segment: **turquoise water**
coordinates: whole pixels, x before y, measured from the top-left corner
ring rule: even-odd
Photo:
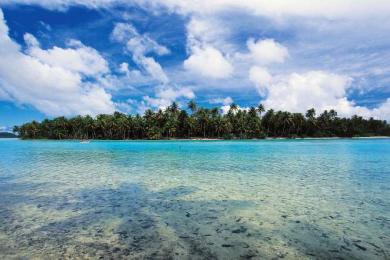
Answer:
[[[36,141],[0,140],[0,259],[29,258],[55,259],[59,258],[170,259],[277,259],[390,259],[390,139],[338,140],[202,141],[97,141],[86,144],[69,141]]]

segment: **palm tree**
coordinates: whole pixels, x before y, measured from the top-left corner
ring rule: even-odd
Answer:
[[[235,112],[239,109],[238,108],[237,104],[233,103],[230,105],[230,110],[233,110],[231,111]]]
[[[262,105],[264,104],[259,104],[257,108],[257,110],[259,114],[260,118],[261,116],[261,115],[265,110],[264,106]]]
[[[259,137],[261,133],[261,121],[260,116],[259,118],[256,111],[257,110],[253,107],[252,106],[247,114],[247,117],[245,125],[246,125],[246,130],[249,134],[249,136],[253,138],[255,137]]]
[[[275,136],[275,133],[270,131],[274,129],[275,121],[275,116],[274,111],[275,110],[271,109],[267,111],[263,117],[262,120],[263,125],[266,127],[266,135],[269,136]]]
[[[96,125],[99,132],[99,137],[104,139],[109,137],[109,118],[110,116],[105,114],[101,114],[97,116]]]
[[[307,133],[309,136],[313,136],[316,130],[316,117],[315,119],[316,112],[314,108],[310,108],[312,109],[307,110],[306,115],[307,121],[308,119]]]
[[[196,136],[197,130],[196,132],[196,127],[197,123],[196,118],[192,115],[190,116],[189,116],[187,120],[188,120],[188,137],[195,136]]]
[[[303,115],[300,113],[294,113],[293,115],[293,119],[295,128],[295,132],[297,136],[301,136],[301,132],[303,128],[305,123],[305,119]]]
[[[200,108],[197,113],[199,117],[198,119],[201,127],[203,134],[204,139],[206,136],[206,132],[207,126],[209,122],[209,111],[208,109]]]
[[[18,135],[20,131],[20,127],[18,126],[14,126],[12,130],[13,133],[17,135]]]
[[[314,108],[310,108],[312,109],[307,110],[306,114],[306,118],[311,119],[313,119],[315,117],[316,113],[315,109]]]
[[[368,135],[390,135],[390,126],[386,121],[376,120],[372,118],[368,120],[356,115],[351,118],[339,118],[335,110],[324,111],[317,117],[314,109],[309,109],[305,115],[298,113],[292,113],[285,111],[275,111],[270,109],[263,116],[264,108],[261,104],[256,108],[252,106],[248,111],[239,109],[236,104],[232,104],[227,114],[222,114],[218,108],[198,108],[193,99],[188,105],[193,114],[188,115],[186,110],[181,110],[174,101],[167,109],[154,112],[150,109],[146,111],[143,116],[138,115],[132,116],[117,112],[112,115],[99,115],[95,118],[88,116],[76,116],[72,118],[59,117],[52,119],[46,119],[41,122],[33,121],[13,128],[21,138],[42,138],[57,139],[72,138],[76,139],[85,138],[128,139],[159,139],[163,137],[190,137],[201,136],[206,137],[249,138],[267,136],[280,136],[284,137],[305,136],[340,136],[344,137]]]
[[[197,110],[197,105],[195,101],[194,100],[190,100],[188,103],[188,108],[192,111],[190,112],[195,113]]]
[[[67,119],[64,117],[56,117],[52,122],[53,130],[53,134],[55,139],[61,139],[65,138],[69,136],[69,134],[67,130]]]
[[[178,112],[178,106],[176,102],[173,102],[169,108],[168,106],[168,111],[172,113],[174,113]]]

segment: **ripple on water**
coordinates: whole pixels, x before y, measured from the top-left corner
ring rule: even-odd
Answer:
[[[0,258],[146,258],[255,259],[259,258],[318,259],[340,258],[349,259],[386,259],[390,254],[390,177],[390,140],[375,140],[238,141],[226,142],[92,142],[85,146],[77,142],[25,141],[0,142]]]

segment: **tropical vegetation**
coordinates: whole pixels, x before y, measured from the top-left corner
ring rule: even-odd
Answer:
[[[148,110],[142,115],[129,115],[117,112],[111,115],[103,114],[93,117],[88,115],[69,118],[59,117],[52,119],[46,119],[41,122],[33,121],[14,128],[14,132],[18,133],[21,138],[28,139],[36,139],[40,138],[53,139],[156,139],[189,138],[210,138],[241,139],[275,137],[285,137],[289,138],[304,137],[344,137],[367,136],[390,136],[390,126],[386,121],[378,120],[372,118],[366,119],[356,115],[349,118],[339,117],[334,110],[324,111],[317,116],[314,109],[308,110],[305,115],[283,111],[265,110],[263,105],[246,109],[241,109],[235,104],[230,105],[230,109],[225,114],[218,108],[208,108],[198,107],[194,101],[189,101],[187,109],[180,109],[175,102],[165,109],[156,111]]]

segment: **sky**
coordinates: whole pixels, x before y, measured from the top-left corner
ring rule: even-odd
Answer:
[[[15,125],[29,121],[55,117],[120,112],[133,114],[142,113],[149,108],[155,110],[166,107],[174,101],[184,108],[189,100],[195,99],[198,104],[207,107],[216,106],[225,111],[233,102],[243,109],[262,103],[268,109],[302,112],[314,107],[319,113],[326,109],[336,109],[341,116],[359,115],[390,121],[390,2],[386,0],[297,0],[293,1],[277,0],[212,0],[19,0],[0,0],[0,130],[6,130]]]

